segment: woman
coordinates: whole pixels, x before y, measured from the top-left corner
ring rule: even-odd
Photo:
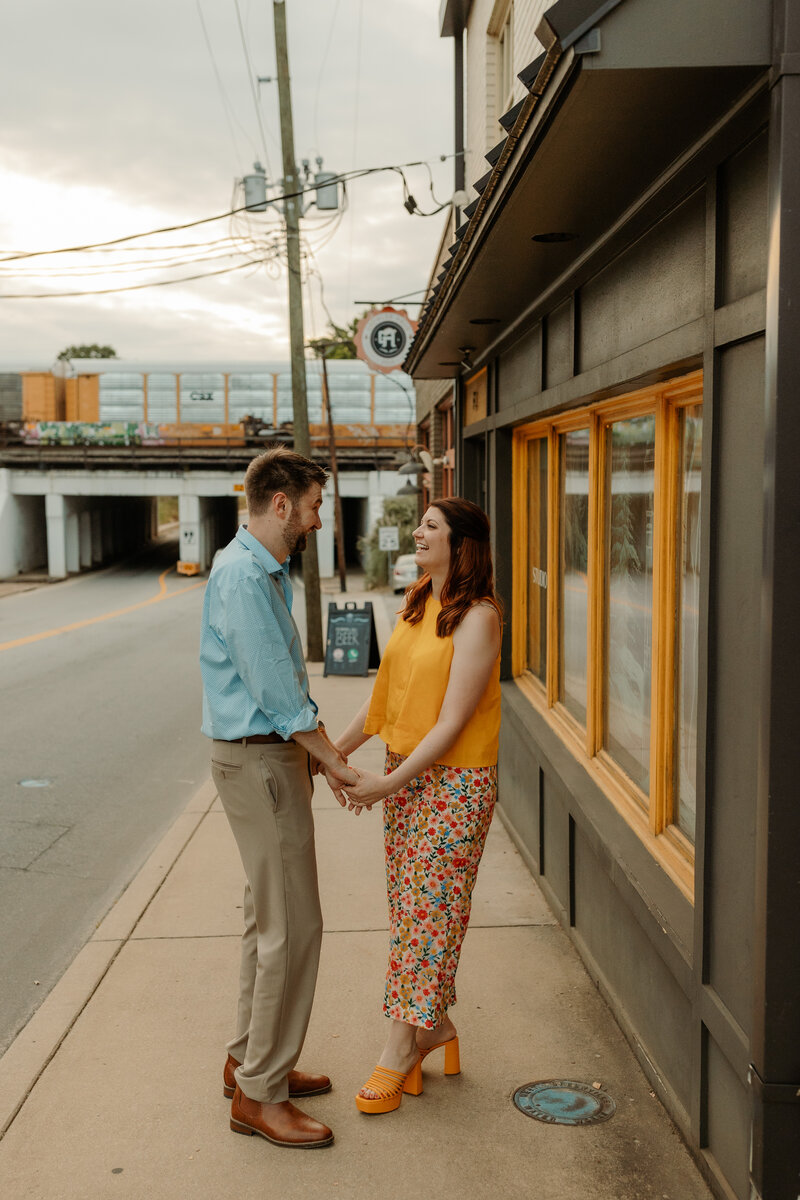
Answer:
[[[421,1061],[432,1049],[445,1047],[445,1074],[459,1073],[458,1037],[447,1010],[456,1002],[454,978],[469,917],[472,890],[495,804],[497,751],[500,719],[499,657],[501,634],[500,610],[494,592],[488,521],[483,511],[469,501],[451,497],[431,504],[414,534],[417,564],[426,572],[407,594],[405,607],[387,646],[371,697],[336,743],[346,756],[376,733],[387,743],[385,775],[361,771],[358,783],[345,789],[352,803],[363,807],[384,799],[384,824],[391,941],[384,1005],[390,1023],[388,1039],[377,1068],[356,1097],[357,1108],[366,1113],[390,1112],[398,1107],[404,1091],[416,1095],[422,1091]]]

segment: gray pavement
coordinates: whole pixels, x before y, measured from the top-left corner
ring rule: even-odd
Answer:
[[[79,1200],[238,1197],[283,1198],[458,1194],[464,1197],[546,1196],[552,1200],[709,1200],[710,1194],[601,998],[497,818],[489,835],[458,978],[460,1000],[453,1013],[462,1041],[462,1074],[445,1079],[436,1060],[425,1067],[423,1095],[405,1098],[398,1112],[369,1118],[356,1110],[352,1096],[373,1068],[385,1033],[380,1009],[387,942],[380,814],[347,815],[319,782],[314,796],[325,929],[316,1001],[301,1066],[331,1073],[333,1093],[306,1101],[306,1109],[335,1128],[334,1147],[304,1154],[231,1134],[221,1085],[224,1045],[234,1020],[243,876],[228,825],[210,781],[199,790],[0,1063],[0,1193],[44,1200]],[[602,1125],[574,1129],[541,1124],[517,1112],[510,1097],[520,1084],[549,1077],[601,1083],[617,1102],[616,1116]],[[321,665],[311,666],[312,690],[334,735],[368,693],[369,679],[323,678]],[[382,747],[369,743],[354,760],[379,769]],[[389,620],[379,616],[379,640],[385,640]]]
[[[166,541],[116,566],[24,593],[6,595],[0,602],[0,726],[3,732],[0,784],[0,1053],[21,1029],[208,774],[208,744],[200,732],[200,697],[197,653],[203,586],[175,575],[177,541]],[[48,781],[44,787],[21,787],[23,780]]]

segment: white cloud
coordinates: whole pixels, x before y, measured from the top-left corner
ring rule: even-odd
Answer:
[[[105,0],[29,0],[13,7],[0,52],[0,101],[3,105],[0,242],[6,249],[66,245],[101,240],[225,211],[229,207],[234,175],[249,169],[254,150],[263,156],[232,0],[200,0],[229,105],[230,130],[193,0],[139,0],[136,6],[109,5]],[[287,2],[297,158],[323,153],[326,169],[338,170],[432,158],[436,192],[443,199],[452,188],[453,163],[436,161],[452,150],[451,42],[438,39],[436,0],[327,0],[291,0]],[[263,270],[249,279],[240,274],[113,296],[0,302],[0,360],[52,358],[69,341],[109,341],[127,356],[272,357],[286,349],[286,279],[271,280]],[[329,308],[340,323],[353,315],[355,298],[381,298],[424,286],[440,234],[442,217],[424,220],[404,212],[400,177],[375,175],[350,184],[351,205],[332,241],[316,255]],[[254,71],[274,75],[271,5],[240,0]],[[277,100],[274,85],[263,85],[262,108],[272,175],[279,175]],[[8,265],[0,270],[0,293],[35,290],[25,268],[12,275]],[[426,172],[416,167],[408,172],[410,188],[423,208],[432,208]],[[180,234],[180,241],[219,238],[228,232],[225,221]],[[317,326],[324,320],[315,284],[309,297]],[[313,211],[304,223],[311,243],[321,239]],[[66,278],[40,281],[49,291],[65,287]],[[361,17],[360,73],[356,76],[358,13]],[[102,286],[94,274],[86,287]]]

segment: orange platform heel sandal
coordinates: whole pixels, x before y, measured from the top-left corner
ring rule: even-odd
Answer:
[[[458,1034],[454,1037],[435,1044],[429,1048],[424,1050],[420,1050],[421,1062],[433,1051],[444,1046],[444,1075],[456,1075],[460,1073],[460,1055]]]
[[[385,1113],[393,1111],[399,1107],[404,1093],[412,1095],[420,1095],[423,1089],[420,1058],[408,1074],[377,1066],[370,1077],[363,1086],[379,1095],[378,1099],[366,1098],[357,1093],[355,1100],[357,1108],[362,1112],[370,1114]]]

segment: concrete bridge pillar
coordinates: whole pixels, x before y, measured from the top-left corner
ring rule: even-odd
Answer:
[[[66,569],[68,574],[79,573],[81,565],[80,546],[80,532],[79,513],[75,504],[70,498],[65,498],[65,543]]]
[[[45,496],[45,509],[47,533],[48,574],[52,578],[58,579],[67,577],[66,528],[66,507],[64,495],[50,493]]]
[[[0,469],[0,578],[10,577],[16,574],[19,570],[17,547],[17,509],[16,500],[10,489],[10,472],[6,469]]]

